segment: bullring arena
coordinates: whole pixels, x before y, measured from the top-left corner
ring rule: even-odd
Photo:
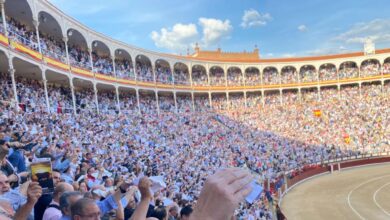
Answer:
[[[281,206],[285,215],[289,219],[352,219],[389,219],[390,215],[390,206],[389,202],[390,196],[390,164],[388,163],[361,166],[343,169],[332,173],[327,173],[302,182],[288,192],[282,201]]]
[[[0,170],[0,219],[50,219],[46,216],[55,213],[58,219],[86,216],[96,219],[127,220],[137,215],[136,220],[149,218],[202,220],[206,219],[269,220],[302,219],[390,219],[390,93],[390,47],[376,48],[373,39],[364,37],[361,50],[316,56],[296,57],[263,58],[257,45],[251,52],[225,52],[220,49],[208,50],[194,42],[193,52],[182,55],[157,52],[130,45],[97,32],[62,11],[49,0],[0,0]],[[51,160],[54,192],[42,195],[42,186],[28,181],[31,164],[40,160]],[[87,204],[91,209],[83,209]]]

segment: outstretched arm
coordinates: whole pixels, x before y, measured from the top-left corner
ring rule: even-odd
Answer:
[[[211,220],[230,219],[233,215],[235,210],[238,206],[251,191],[249,184],[252,182],[253,178],[248,171],[238,168],[230,168],[219,171],[207,179],[202,190],[194,211],[190,217],[190,220]]]
[[[141,200],[139,204],[136,208],[131,218],[131,220],[142,220],[146,219],[147,212],[149,207],[149,202],[151,201],[152,197],[152,195],[150,191],[151,182],[150,181],[147,177],[143,177],[140,181],[138,187],[140,191],[141,195]]]
[[[27,219],[32,212],[34,206],[42,194],[42,189],[38,182],[31,182],[28,187],[27,192],[27,202],[16,211],[14,218],[16,220],[23,220]]]

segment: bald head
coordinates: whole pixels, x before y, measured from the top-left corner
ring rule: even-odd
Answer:
[[[87,218],[90,219],[100,219],[100,210],[96,203],[96,201],[88,198],[83,198],[74,203],[71,207],[71,216],[73,220],[82,220]]]
[[[59,199],[64,192],[73,192],[74,190],[73,186],[67,183],[63,182],[57,184],[53,194],[53,200],[56,200],[54,201],[59,202]]]

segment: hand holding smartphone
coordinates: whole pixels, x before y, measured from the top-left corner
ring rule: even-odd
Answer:
[[[30,164],[31,170],[31,180],[34,182],[38,182],[42,189],[43,194],[46,194],[53,193],[54,189],[54,183],[52,173],[52,165],[50,159],[51,158],[43,158],[32,162],[31,166]]]

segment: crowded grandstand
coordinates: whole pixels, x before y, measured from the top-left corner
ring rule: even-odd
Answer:
[[[287,186],[287,181],[305,170],[323,166],[331,161],[378,155],[388,155],[390,144],[390,49],[377,50],[375,54],[353,53],[311,58],[284,59],[254,63],[217,62],[198,60],[189,56],[159,55],[120,44],[109,38],[96,34],[96,40],[85,38],[85,27],[79,24],[63,26],[56,18],[68,17],[45,0],[35,0],[41,9],[30,9],[29,1],[0,1],[2,11],[0,27],[0,157],[2,161],[0,180],[0,219],[74,219],[74,215],[95,217],[105,219],[143,219],[150,218],[175,220],[182,219],[218,219],[207,216],[207,193],[224,198],[220,205],[231,219],[284,219],[277,204]],[[42,194],[41,187],[30,181],[30,165],[41,158],[50,158],[55,188],[53,194]],[[245,181],[245,185],[230,195],[216,179],[225,179],[234,175],[236,182]],[[249,193],[246,186],[253,181],[261,188],[255,199],[249,202],[243,198]],[[96,212],[85,214],[81,207],[98,206]],[[234,197],[240,189],[243,193],[238,201]]]

